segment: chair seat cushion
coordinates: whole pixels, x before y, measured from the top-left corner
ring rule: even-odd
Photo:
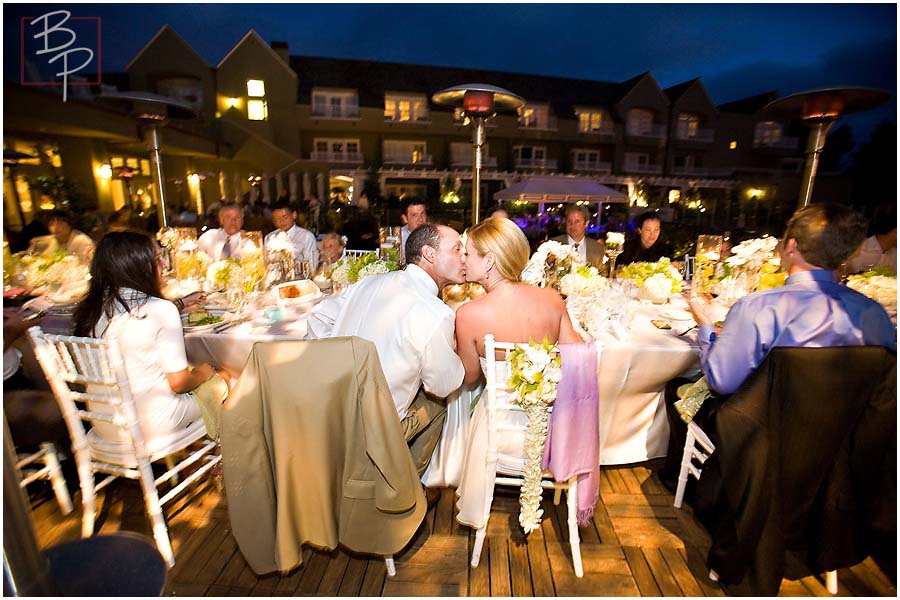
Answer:
[[[152,462],[167,455],[184,448],[206,435],[206,428],[203,420],[198,420],[185,429],[178,430],[145,442],[147,452]],[[107,440],[91,429],[86,436],[92,460],[133,468],[138,466],[131,443],[125,443]]]

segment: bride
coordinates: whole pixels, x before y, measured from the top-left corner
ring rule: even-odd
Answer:
[[[529,245],[524,234],[515,223],[507,219],[488,218],[466,232],[466,281],[481,283],[487,291],[487,295],[459,307],[456,316],[456,348],[465,368],[465,384],[475,383],[483,376],[485,334],[492,333],[498,342],[518,342],[541,341],[546,337],[553,343],[579,343],[583,341],[574,329],[561,296],[551,288],[537,288],[520,282],[520,275],[529,258]],[[459,496],[457,521],[476,528],[482,527],[485,519],[485,500],[489,483],[485,478],[486,437],[485,402],[480,401],[473,414],[461,482],[457,492]],[[505,432],[498,444],[501,456],[524,457],[524,432]],[[514,425],[525,425],[525,413],[517,411],[504,413],[500,418]],[[497,381],[506,381],[509,375],[507,362],[497,362]]]

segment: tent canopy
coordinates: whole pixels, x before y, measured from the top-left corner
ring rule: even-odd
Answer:
[[[614,203],[624,203],[628,201],[627,194],[612,189],[588,178],[578,177],[557,177],[531,176],[494,194],[495,201],[509,201],[522,200],[530,202],[545,202],[572,203],[580,201]]]

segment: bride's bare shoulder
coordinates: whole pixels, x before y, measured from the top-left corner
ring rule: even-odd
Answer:
[[[525,285],[521,285],[519,290],[522,297],[532,302],[536,302],[546,306],[550,306],[561,307],[565,305],[560,294],[551,288],[541,288]]]

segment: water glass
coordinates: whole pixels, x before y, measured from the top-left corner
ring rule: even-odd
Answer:
[[[723,243],[723,236],[715,235],[700,235],[697,242],[694,271],[691,286],[691,296],[708,293],[714,283],[717,266],[721,258]]]

